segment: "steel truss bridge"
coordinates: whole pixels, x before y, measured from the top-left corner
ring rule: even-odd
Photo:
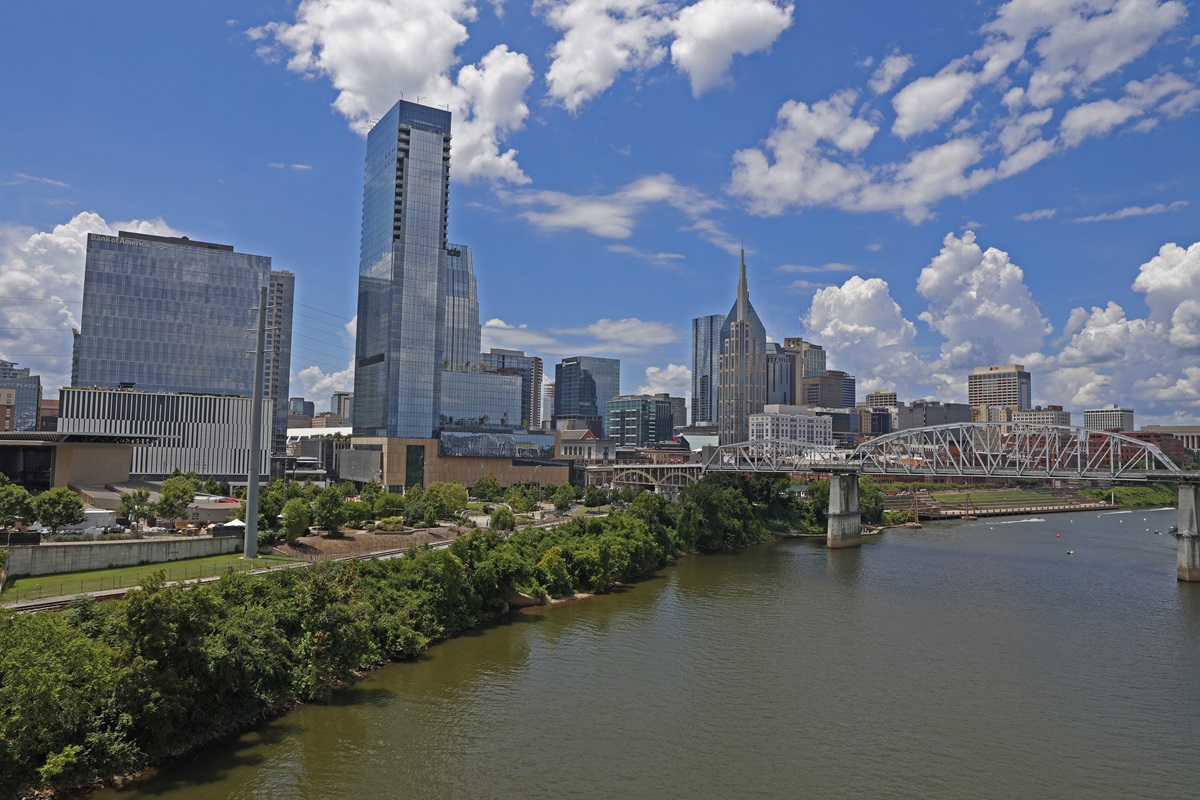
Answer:
[[[1200,506],[1200,472],[1185,472],[1153,444],[1118,433],[1090,431],[1080,427],[1024,423],[963,423],[906,430],[881,436],[849,450],[770,440],[729,444],[712,449],[703,461],[684,464],[648,464],[608,465],[597,469],[612,475],[613,485],[641,487],[671,496],[710,473],[829,473],[831,477],[828,542],[830,547],[852,547],[861,544],[857,481],[858,474],[917,478],[936,477],[1092,480],[1114,482],[1175,482],[1179,484],[1178,573],[1180,580],[1200,581],[1200,533],[1197,529],[1197,511]]]

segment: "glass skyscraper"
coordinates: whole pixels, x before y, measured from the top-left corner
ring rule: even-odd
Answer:
[[[30,368],[18,368],[14,362],[0,360],[0,388],[13,390],[14,396],[12,430],[21,431],[37,431],[38,411],[42,396],[41,380],[39,375],[30,375]]]
[[[137,391],[252,396],[254,386],[255,332],[261,287],[268,288],[267,346],[263,395],[272,399],[272,451],[281,454],[285,449],[294,288],[294,276],[291,272],[271,270],[271,257],[234,252],[233,246],[121,231],[117,236],[88,234],[81,324],[73,352],[72,387],[120,388],[125,383]]]
[[[619,394],[620,361],[616,359],[590,356],[578,356],[564,359],[555,368],[554,427],[558,429],[560,418],[569,417],[593,423],[595,427],[601,429],[607,401]]]
[[[720,335],[726,316],[718,314],[694,318],[692,322],[692,402],[691,425],[716,425],[718,412],[717,397],[720,369]]]

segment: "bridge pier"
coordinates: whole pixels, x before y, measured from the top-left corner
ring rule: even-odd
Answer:
[[[829,505],[827,515],[827,548],[846,548],[862,546],[862,531],[861,512],[859,504],[859,485],[857,473],[834,473],[830,479]]]
[[[1198,530],[1197,513],[1200,508],[1200,484],[1190,483],[1180,483],[1179,488],[1177,546],[1177,576],[1179,581],[1200,581],[1200,530]]]

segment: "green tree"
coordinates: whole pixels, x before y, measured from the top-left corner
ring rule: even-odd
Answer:
[[[859,477],[859,505],[863,515],[863,521],[874,524],[882,523],[884,510],[883,496],[876,483],[868,476],[864,475]]]
[[[432,510],[437,520],[448,518],[457,511],[466,507],[469,501],[467,489],[461,484],[457,483],[433,483],[424,491],[424,501],[427,511]]]
[[[498,500],[502,495],[503,491],[500,485],[492,473],[488,474],[478,479],[473,485],[470,493],[477,499],[489,502]]]
[[[159,492],[160,498],[156,505],[156,512],[158,517],[173,521],[186,517],[188,507],[194,500],[199,487],[198,480],[188,475],[177,475],[169,478],[164,481]]]
[[[202,490],[207,494],[213,495],[217,495],[221,493],[221,486],[215,477],[209,476],[202,486]]]
[[[345,501],[344,507],[346,524],[353,526],[360,526],[365,522],[374,518],[374,512],[371,506],[363,501]]]
[[[536,510],[537,506],[536,501],[529,491],[523,487],[515,486],[510,488],[505,497],[505,501],[512,509],[518,513],[527,513]]]
[[[154,505],[150,500],[150,493],[148,489],[140,488],[129,492],[122,494],[117,511],[118,515],[127,519],[135,524],[140,520],[150,519],[154,512]]]
[[[282,512],[284,534],[289,542],[293,542],[308,532],[312,512],[310,503],[302,497],[289,499],[284,505]]]
[[[564,484],[558,487],[553,496],[553,503],[556,510],[560,512],[565,512],[570,508],[575,498],[575,494],[571,486]]]
[[[32,513],[31,498],[28,492],[24,487],[8,483],[0,485],[0,526],[6,527],[13,525],[18,517],[25,520],[30,520]]]
[[[322,491],[313,507],[312,518],[315,525],[320,529],[327,531],[336,538],[342,535],[341,527],[345,519],[345,500],[341,488],[337,486],[330,486]]]
[[[42,493],[32,500],[34,515],[41,524],[51,529],[52,533],[56,533],[59,527],[83,522],[84,516],[83,504],[78,495],[67,487],[57,487]]]
[[[495,530],[511,531],[515,529],[516,525],[516,519],[511,509],[505,506],[499,506],[490,514],[490,527]]]
[[[384,493],[383,487],[377,482],[373,481],[365,484],[359,494],[361,501],[373,505],[377,498]]]
[[[588,487],[584,496],[584,506],[591,508],[598,507],[606,504],[607,499],[602,491],[595,487]]]

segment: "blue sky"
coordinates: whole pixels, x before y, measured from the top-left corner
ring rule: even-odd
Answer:
[[[40,371],[50,395],[69,380],[71,329],[79,317],[85,233],[133,228],[234,244],[298,275],[291,389],[326,407],[331,390],[350,387],[365,128],[400,97],[450,107],[455,117],[450,238],[473,247],[486,345],[522,348],[552,363],[571,354],[609,355],[622,359],[622,389],[689,392],[690,318],[729,310],[736,289],[738,248],[745,245],[752,299],[773,340],[800,334],[827,347],[831,365],[857,374],[860,388],[963,402],[970,367],[1018,360],[1034,373],[1034,402],[1062,404],[1072,411],[1111,402],[1135,406],[1139,424],[1200,418],[1200,113],[1200,11],[1183,0],[798,2],[733,0],[657,3],[634,0],[354,0],[175,3],[14,2],[0,9],[0,356]]]

